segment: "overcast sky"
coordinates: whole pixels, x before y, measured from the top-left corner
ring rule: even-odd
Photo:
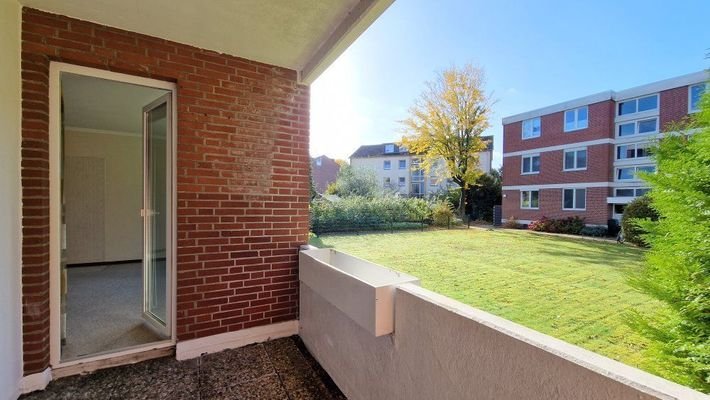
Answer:
[[[610,89],[619,90],[708,68],[710,63],[706,56],[710,49],[710,30],[708,24],[710,0],[643,1],[607,0],[590,2],[556,1],[398,0],[311,86],[311,156],[324,155],[336,158],[347,158],[358,146],[398,140],[401,136],[401,125],[397,122],[407,117],[407,110],[424,87],[424,82],[435,77],[436,72],[453,65],[472,63],[486,70],[487,89],[497,99],[488,134],[495,134],[494,168],[501,165],[502,135],[501,118],[510,115]]]

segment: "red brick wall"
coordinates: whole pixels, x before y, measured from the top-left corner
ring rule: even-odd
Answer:
[[[613,121],[614,117],[614,102],[610,100],[589,105],[589,121],[588,128],[564,133],[564,111],[541,116],[541,137],[522,140],[522,121],[504,125],[504,140],[503,149],[504,153],[519,151],[551,146],[561,145],[578,142],[614,137]]]
[[[297,318],[297,248],[307,241],[309,184],[308,177],[309,88],[297,83],[297,72],[147,36],[25,8],[23,12],[22,43],[23,112],[22,171],[23,197],[23,326],[25,374],[39,372],[49,365],[49,326],[48,71],[50,61],[58,61],[176,82],[178,107],[177,146],[177,329],[179,341]]]
[[[521,166],[522,156],[515,156],[505,157],[505,166],[503,170],[503,179],[504,185],[530,185],[587,182],[607,182],[611,177],[611,166],[613,162],[613,145],[609,144],[587,146],[587,169],[579,171],[563,171],[563,164],[564,150],[544,152],[540,154],[540,174],[521,175]]]
[[[530,220],[537,220],[544,216],[550,218],[564,218],[572,216],[578,216],[584,218],[587,224],[595,224],[606,225],[607,220],[610,216],[611,209],[606,200],[609,192],[608,188],[604,187],[600,188],[587,188],[586,199],[586,211],[562,210],[562,188],[540,190],[539,209],[534,210],[520,209],[520,190],[503,190],[504,197],[502,207],[503,217],[507,219]]]
[[[667,131],[666,127],[670,122],[682,120],[688,113],[688,100],[689,92],[688,85],[676,88],[667,90],[660,92],[660,127],[661,131]]]

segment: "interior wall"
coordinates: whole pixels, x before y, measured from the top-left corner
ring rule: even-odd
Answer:
[[[20,5],[14,0],[0,0],[0,25],[3,33],[0,37],[0,76],[3,80],[0,89],[0,283],[0,359],[0,399],[15,399],[18,394],[18,386],[22,373],[22,364],[20,271],[21,265],[20,250],[21,246],[20,209],[20,122],[21,90],[20,61]]]
[[[64,153],[65,167],[64,183],[65,187],[65,211],[67,218],[67,248],[66,255],[68,264],[133,260],[142,258],[142,243],[143,231],[140,210],[142,206],[142,137],[138,134],[114,134],[99,132],[76,131],[68,127],[65,131]],[[97,184],[103,180],[103,187]]]

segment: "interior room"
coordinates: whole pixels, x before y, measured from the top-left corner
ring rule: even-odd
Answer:
[[[167,326],[166,296],[168,279],[165,259],[167,218],[166,199],[167,132],[169,103],[160,103],[160,99],[169,96],[167,90],[63,72],[61,78],[62,112],[62,206],[61,358],[63,362],[167,339],[170,335],[160,325]],[[151,103],[158,104],[148,111]]]

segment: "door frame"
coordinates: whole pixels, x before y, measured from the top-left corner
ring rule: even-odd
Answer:
[[[52,61],[49,67],[49,231],[50,241],[49,245],[50,323],[50,367],[61,368],[89,364],[99,367],[102,361],[173,346],[176,342],[176,259],[177,237],[176,233],[177,221],[176,213],[177,203],[176,199],[177,99],[177,84],[171,82],[141,77],[99,69]],[[166,259],[169,273],[168,290],[171,300],[170,309],[171,331],[169,340],[110,351],[61,363],[61,230],[61,178],[60,174],[61,162],[61,72],[81,75],[171,91],[172,114],[171,129],[168,139],[169,156],[167,172],[170,189],[166,193],[169,211],[169,222],[166,237],[167,246]]]

